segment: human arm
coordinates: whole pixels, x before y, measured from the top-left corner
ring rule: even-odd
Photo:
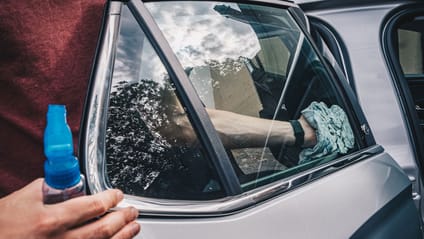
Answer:
[[[271,120],[244,115],[228,111],[206,108],[206,110],[224,146],[229,149],[262,147],[266,144],[269,146],[285,145],[290,146],[295,144],[295,137],[293,128],[289,122],[285,121]],[[171,125],[160,131],[166,135],[172,135],[172,137],[177,138],[189,145],[197,143],[192,127],[185,114],[181,113],[172,117]],[[315,131],[308,123],[302,115],[298,120],[304,132],[304,143],[301,147],[310,147],[316,144],[316,136]]]
[[[276,145],[285,145],[290,146],[295,144],[295,137],[293,129],[289,122],[285,121],[272,120],[248,116],[227,111],[212,109],[207,109],[208,114],[224,145],[228,148],[263,147],[268,137],[267,144],[271,146]],[[315,145],[316,141],[315,131],[302,116],[298,120],[304,132],[304,142],[303,147],[309,147]]]
[[[95,239],[106,238],[122,239],[131,238],[139,232],[140,226],[134,221],[138,215],[137,209],[131,208],[127,208],[109,213],[105,214],[109,209],[116,206],[123,198],[122,192],[118,190],[108,190],[95,195],[78,197],[61,203],[47,205],[43,204],[42,189],[43,179],[37,179],[23,188],[5,197],[0,199],[0,229],[1,233],[0,238],[14,239],[15,238],[38,238],[42,239],[59,238],[63,239],[72,238],[91,238]]]
[[[353,133],[347,115],[341,107],[337,105],[333,105],[329,107],[323,102],[316,102],[314,101],[301,112],[301,116],[298,120],[304,133],[304,142],[302,146],[304,148],[299,155],[299,163],[303,163],[326,156],[328,159],[337,157],[338,154],[345,154],[354,147],[355,141]],[[211,119],[225,146],[231,148],[256,147],[263,147],[265,144],[270,146],[275,145],[284,145],[289,146],[294,145],[295,140],[294,131],[289,122],[264,119],[252,117],[224,111],[207,109]]]
[[[298,121],[304,133],[304,137],[302,146],[304,149],[299,153],[300,162],[305,162],[331,155],[331,157],[335,157],[339,154],[345,154],[354,147],[355,141],[353,133],[347,115],[341,107],[337,105],[333,105],[329,107],[323,102],[316,102],[314,101],[302,111]],[[248,116],[228,111],[212,109],[206,109],[211,121],[220,137],[222,142],[227,149],[248,148],[271,146],[291,146],[295,144],[296,138],[291,122],[266,119]],[[181,113],[172,118],[173,125],[167,128],[172,132],[175,138],[181,138],[186,145],[191,145],[197,143],[197,139],[185,113]]]

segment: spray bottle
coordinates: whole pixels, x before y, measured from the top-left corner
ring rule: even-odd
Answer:
[[[66,120],[66,109],[64,105],[49,105],[47,115],[47,125],[44,132],[44,153],[46,157],[44,164],[45,179],[42,190],[43,192],[43,199],[45,204],[51,204],[61,202],[74,197],[85,195],[85,182],[84,177],[80,172],[79,163],[73,152],[73,143],[72,134]]]

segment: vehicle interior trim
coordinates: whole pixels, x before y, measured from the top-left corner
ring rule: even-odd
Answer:
[[[89,96],[85,108],[84,117],[82,121],[82,128],[84,133],[80,137],[80,152],[79,156],[85,171],[88,189],[93,193],[99,192],[109,188],[108,184],[105,180],[105,168],[104,164],[105,152],[105,129],[107,110],[107,93],[110,87],[109,83],[113,73],[114,59],[120,19],[119,13],[122,5],[120,2],[110,2],[107,8],[106,22],[102,30],[102,34],[100,46],[97,52],[95,67],[92,73]]]

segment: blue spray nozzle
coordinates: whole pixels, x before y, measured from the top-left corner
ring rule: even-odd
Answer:
[[[47,115],[47,125],[44,132],[44,152],[47,159],[44,164],[45,177],[46,183],[52,187],[59,189],[63,189],[74,185],[80,181],[80,173],[78,161],[73,154],[73,144],[72,133],[66,121],[66,109],[64,105],[49,105]]]
[[[73,143],[72,134],[66,120],[66,109],[64,105],[49,105],[47,115],[47,125],[45,129],[44,136],[44,153],[47,158],[54,157],[58,157],[73,154]]]

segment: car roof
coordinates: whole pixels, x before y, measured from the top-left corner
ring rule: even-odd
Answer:
[[[298,5],[304,10],[327,9],[332,8],[336,8],[352,6],[357,6],[376,5],[389,3],[410,2],[420,2],[423,0],[342,0],[344,1],[338,0],[294,0],[294,3]]]
[[[294,0],[292,1],[297,4],[316,3],[314,4],[322,3],[342,5],[355,5],[370,4],[374,4],[392,2],[399,2],[403,0],[342,0],[344,1],[336,0]],[[408,0],[404,0],[402,1],[406,1]]]

